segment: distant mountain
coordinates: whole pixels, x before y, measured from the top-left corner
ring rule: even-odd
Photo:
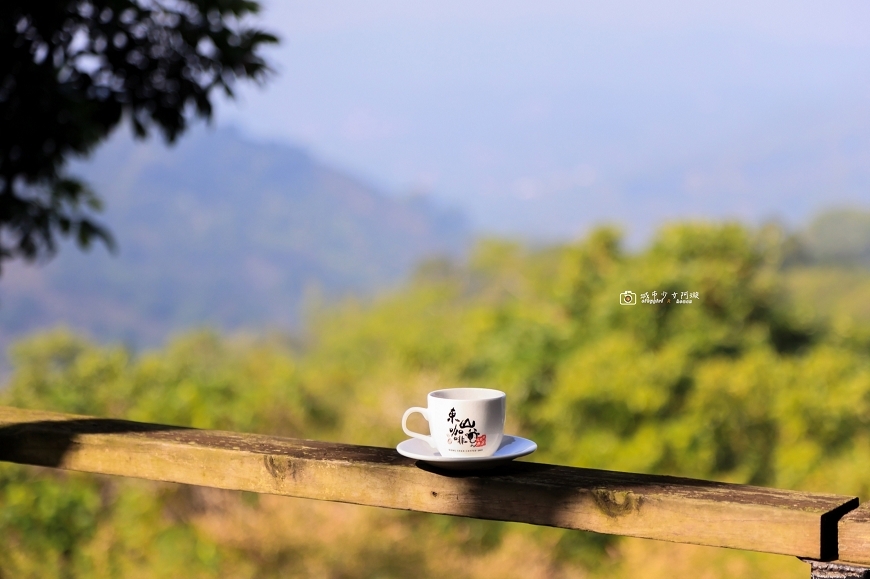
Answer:
[[[853,207],[830,210],[817,215],[802,233],[799,238],[808,261],[822,265],[859,266],[870,267],[870,212]]]
[[[298,327],[301,306],[308,293],[330,296],[371,291],[397,282],[420,260],[428,256],[461,253],[470,235],[462,215],[435,207],[422,198],[399,199],[377,191],[354,177],[323,164],[298,147],[250,142],[232,130],[199,130],[184,137],[176,147],[168,148],[154,141],[139,145],[117,135],[88,162],[73,167],[105,198],[107,210],[103,219],[116,235],[120,253],[111,257],[99,246],[86,255],[67,245],[54,260],[43,266],[10,265],[0,278],[0,348],[17,335],[62,322],[105,339],[122,339],[133,344],[153,344],[177,328],[207,324],[223,328],[254,327]]]

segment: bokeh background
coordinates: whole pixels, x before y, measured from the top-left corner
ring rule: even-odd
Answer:
[[[265,2],[260,24],[280,35],[281,43],[265,52],[276,70],[265,86],[243,88],[237,100],[219,102],[212,126],[197,125],[172,148],[156,139],[136,143],[125,125],[92,155],[71,165],[106,200],[104,219],[118,239],[118,255],[65,247],[47,264],[8,264],[0,280],[1,403],[174,424],[389,446],[401,442],[400,413],[436,388],[467,384],[501,388],[509,394],[509,431],[538,441],[534,460],[599,468],[680,475],[868,497],[870,486],[870,115],[870,6],[857,2],[684,3],[442,2],[433,6],[378,0],[370,2]],[[806,565],[789,558],[529,527],[4,466],[0,470],[0,577],[427,577],[495,575],[501,577],[804,577]],[[617,295],[623,291],[699,292],[692,304],[620,306]]]

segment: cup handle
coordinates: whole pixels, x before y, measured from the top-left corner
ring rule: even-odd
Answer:
[[[431,436],[429,436],[414,432],[408,429],[407,424],[407,420],[410,415],[415,412],[422,414],[425,419],[429,422],[429,416],[428,409],[419,407],[412,407],[405,411],[402,420],[402,427],[404,432],[409,436],[423,440],[430,445],[433,449],[437,448],[435,443]]]

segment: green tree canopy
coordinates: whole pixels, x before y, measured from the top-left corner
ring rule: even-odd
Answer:
[[[232,97],[232,87],[238,79],[261,79],[268,68],[259,51],[264,44],[276,42],[276,37],[245,24],[246,16],[258,11],[259,5],[251,0],[47,0],[43,1],[5,0],[0,5],[0,267],[6,259],[21,257],[31,260],[54,253],[58,236],[71,236],[84,248],[96,239],[112,245],[110,233],[93,218],[100,206],[98,198],[86,185],[64,173],[64,164],[70,157],[87,154],[125,118],[129,118],[136,135],[143,138],[154,127],[170,142],[185,130],[191,116],[211,117],[213,91],[217,89]]]
[[[735,224],[680,224],[662,229],[642,252],[625,251],[618,233],[604,228],[575,243],[534,249],[499,239],[480,243],[467,262],[431,261],[404,287],[366,303],[351,300],[312,315],[307,335],[295,338],[191,333],[156,351],[135,355],[118,346],[100,346],[63,331],[23,340],[10,351],[13,370],[0,404],[191,426],[390,446],[404,439],[399,420],[405,408],[421,403],[429,390],[464,385],[496,387],[508,392],[507,432],[533,438],[540,448],[529,460],[615,470],[687,476],[867,497],[870,485],[870,327],[838,325],[806,318],[789,302],[779,261],[784,259],[769,230],[753,231]],[[780,558],[766,570],[755,556],[735,551],[700,551],[694,567],[672,568],[689,551],[657,551],[664,571],[649,571],[651,557],[630,558],[638,544],[602,535],[359,507],[357,511],[310,501],[281,500],[0,464],[0,533],[10,548],[0,550],[0,575],[14,577],[388,577],[488,576],[533,578],[635,577],[639,567],[650,577],[792,577]],[[621,305],[618,296],[622,291],[669,293],[670,303]],[[699,295],[689,303],[677,303],[683,292]]]

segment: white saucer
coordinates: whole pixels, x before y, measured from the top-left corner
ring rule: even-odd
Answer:
[[[504,435],[498,450],[490,457],[445,457],[422,440],[413,438],[401,442],[397,447],[397,451],[404,456],[431,464],[440,468],[454,470],[467,470],[491,468],[532,453],[537,449],[537,444],[530,440],[516,436]]]

